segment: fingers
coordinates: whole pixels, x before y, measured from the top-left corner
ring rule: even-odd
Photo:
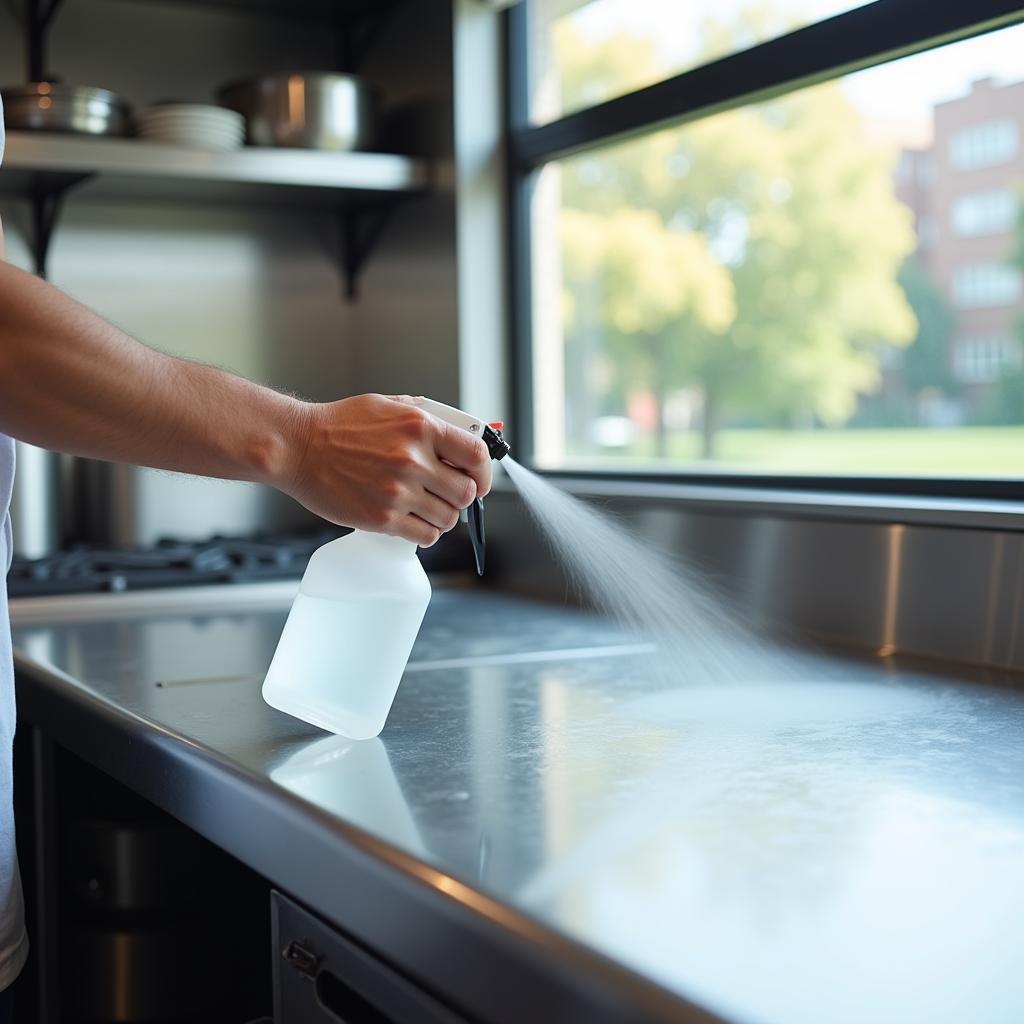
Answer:
[[[478,486],[475,480],[464,472],[442,463],[440,463],[430,469],[422,482],[425,489],[435,495],[443,501],[457,510],[467,508],[478,494]]]
[[[421,401],[405,395],[387,396],[373,394],[359,396],[310,407],[310,420],[302,434],[294,469],[287,482],[287,492],[317,514],[339,524],[399,536],[426,548],[457,523],[458,511],[469,506],[475,497],[487,494],[491,484],[490,458],[485,444],[469,431],[446,424],[420,407]]]
[[[412,499],[410,512],[443,533],[451,529],[457,524],[459,516],[459,508],[427,491],[423,491]]]
[[[466,430],[438,421],[438,428],[434,444],[435,451],[438,457],[469,476],[475,484],[475,491],[466,503],[468,505],[474,497],[484,497],[489,492],[491,484],[491,459],[486,445],[483,441]]]
[[[442,534],[441,530],[412,513],[403,517],[396,522],[390,532],[422,547],[431,547],[436,543]]]
[[[427,445],[429,453],[437,457],[427,467],[427,476],[423,481],[424,488],[459,509],[468,507],[476,496],[483,497],[490,491],[492,475],[490,454],[485,443],[465,429],[447,423],[420,410],[420,417],[409,421],[409,429],[419,442]],[[399,404],[418,407],[420,400],[406,395],[396,395],[389,398]]]

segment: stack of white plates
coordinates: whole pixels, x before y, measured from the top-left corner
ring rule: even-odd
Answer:
[[[237,112],[213,105],[197,104],[164,104],[148,108],[138,116],[136,124],[138,136],[145,140],[192,147],[219,150],[237,149],[243,145],[245,138],[245,119]]]

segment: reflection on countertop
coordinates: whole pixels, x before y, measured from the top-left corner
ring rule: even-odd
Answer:
[[[285,617],[286,605],[214,612],[162,611],[148,616],[14,625],[22,665],[52,666],[90,693],[234,763],[241,771],[296,794],[326,816],[352,825],[730,1019],[742,1021],[1011,1021],[1024,1014],[1024,979],[1016,954],[1024,945],[1024,689],[1013,680],[817,652],[752,662],[747,680],[712,690],[652,683],[645,643],[581,612],[473,589],[436,592],[386,730],[378,740],[352,744],[274,711],[260,699],[260,686]]]

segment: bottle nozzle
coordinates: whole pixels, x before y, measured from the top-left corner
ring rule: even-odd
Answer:
[[[502,431],[503,423],[485,425],[481,435],[493,460],[500,460],[510,453],[510,446],[503,436]]]

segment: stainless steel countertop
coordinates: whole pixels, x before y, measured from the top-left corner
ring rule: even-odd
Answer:
[[[437,591],[382,738],[353,745],[272,710],[260,699],[260,685],[284,620],[288,588],[247,604],[225,592],[221,609],[164,601],[130,614],[103,600],[72,601],[45,621],[39,603],[13,602],[21,705],[28,718],[162,804],[475,1015],[522,1020],[514,992],[552,973],[567,1001],[555,1020],[705,1019],[693,1004],[727,1020],[750,1022],[1017,1022],[1024,1013],[1024,687],[1011,678],[822,654],[792,655],[785,669],[752,667],[750,680],[709,691],[653,683],[647,647],[587,615],[474,589]],[[350,888],[326,883],[333,862],[389,901],[381,922]],[[473,970],[502,972],[466,997],[452,987]],[[590,1008],[571,1011],[572,986],[599,985]],[[243,803],[213,814],[217,792]]]

